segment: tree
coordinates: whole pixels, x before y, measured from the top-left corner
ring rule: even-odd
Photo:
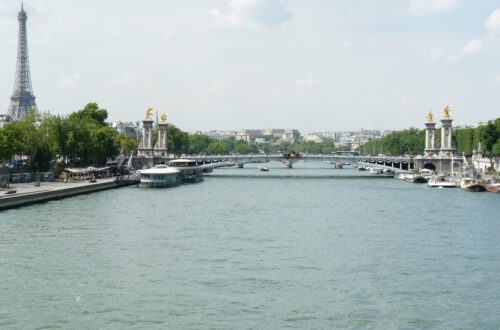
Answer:
[[[15,154],[12,142],[13,141],[6,130],[7,129],[1,128],[0,129],[0,161],[3,161],[12,159],[13,155]]]
[[[493,158],[495,149],[494,146],[499,143],[500,136],[500,132],[499,130],[493,121],[489,121],[487,125],[484,128],[481,133],[481,139],[483,143],[484,153],[489,156],[490,160],[491,167],[493,170]]]
[[[170,152],[175,154],[180,155],[189,151],[189,138],[187,133],[181,130],[174,125],[170,124],[168,127],[167,140],[167,147]]]
[[[236,142],[234,148],[234,153],[243,155],[248,154],[252,152],[252,149],[248,143],[249,142],[247,142],[243,140],[240,140]]]
[[[207,150],[208,146],[212,141],[208,136],[201,134],[191,134],[193,135],[189,135],[189,154],[194,154],[207,153]]]
[[[139,143],[137,140],[127,135],[121,133],[114,136],[114,143],[117,148],[120,152],[122,154],[126,155],[130,155],[135,151],[137,150]]]
[[[220,141],[212,141],[209,145],[207,149],[208,154],[215,155],[219,155],[228,154],[230,151],[230,145],[228,141],[227,140],[224,140]]]

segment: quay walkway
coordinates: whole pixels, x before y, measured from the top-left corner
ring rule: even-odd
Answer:
[[[33,182],[29,183],[21,183],[11,184],[9,188],[0,189],[0,211],[11,208],[42,202],[70,197],[83,194],[137,184],[139,179],[135,176],[123,176],[100,179],[96,179],[95,182],[86,181],[56,182],[41,182],[39,186],[35,186]]]

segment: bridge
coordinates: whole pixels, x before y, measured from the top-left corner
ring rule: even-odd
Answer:
[[[370,156],[349,154],[261,154],[237,155],[189,155],[181,157],[188,158],[196,161],[198,165],[204,165],[204,173],[211,169],[224,166],[233,166],[243,168],[244,164],[255,163],[264,163],[272,161],[282,162],[286,168],[292,168],[294,164],[300,161],[304,161],[309,162],[316,161],[336,163],[357,163],[373,167],[377,167],[399,171],[407,171],[417,168],[421,169],[426,168],[434,171],[438,173],[448,173],[460,171],[464,164],[463,159],[438,155],[409,157],[411,156],[392,156],[384,155]],[[180,158],[173,155],[157,157],[134,156],[129,161],[132,168],[137,169],[150,168],[157,164],[163,163],[167,163],[172,159]]]
[[[283,163],[286,168],[292,168],[295,163],[299,161],[317,161],[337,163],[366,163],[376,167],[388,167],[401,170],[409,170],[414,168],[416,163],[413,158],[407,157],[377,156],[345,155],[306,154],[261,154],[255,155],[222,155],[200,156],[189,156],[189,158],[197,161],[201,164],[220,162],[232,163],[238,167],[242,167],[248,163],[263,163],[271,161],[278,161]]]

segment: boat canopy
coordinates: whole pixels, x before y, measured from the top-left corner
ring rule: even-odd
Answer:
[[[165,174],[175,174],[179,173],[179,170],[175,169],[176,168],[169,167],[165,165],[158,165],[150,169],[144,170],[141,171],[140,174],[158,175]]]

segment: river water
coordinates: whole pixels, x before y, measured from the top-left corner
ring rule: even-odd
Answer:
[[[500,323],[500,196],[489,193],[471,193],[455,189],[434,189],[393,179],[350,178],[361,173],[352,169],[335,170],[323,163],[299,163],[291,170],[270,162],[270,172],[259,172],[256,165],[243,169],[218,169],[203,182],[169,189],[145,189],[130,187],[96,193],[0,212],[0,329],[314,329],[499,329]]]

